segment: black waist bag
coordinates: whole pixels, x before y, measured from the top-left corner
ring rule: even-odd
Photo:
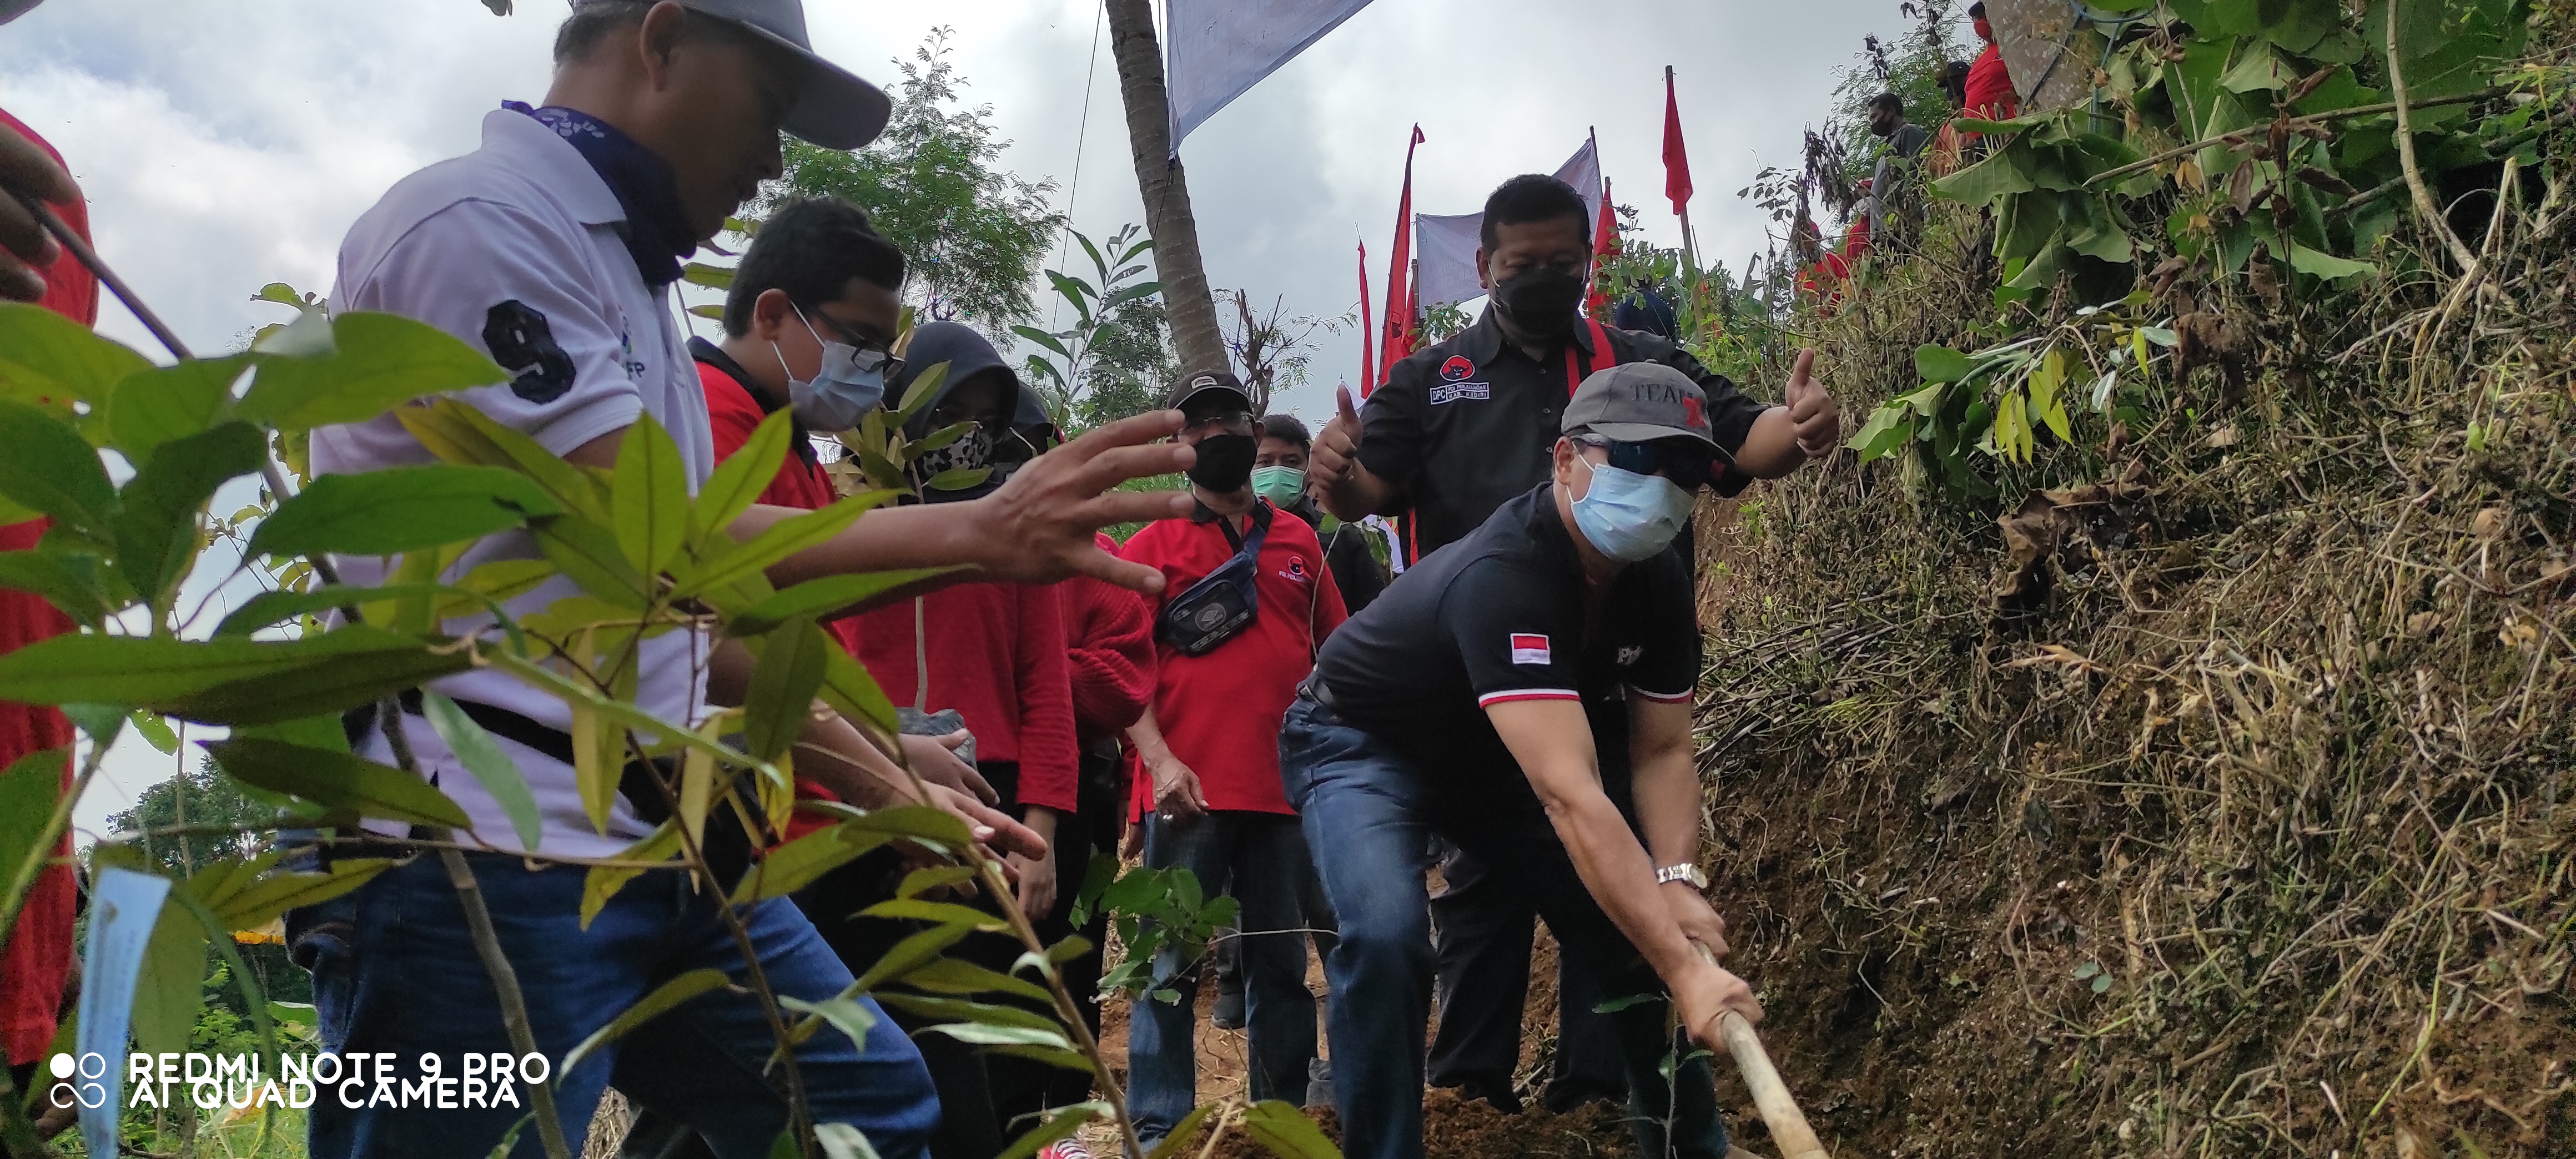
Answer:
[[[760,804],[740,786],[711,802],[701,838],[701,853],[716,880],[729,888],[748,870],[754,848],[776,843]],[[679,788],[679,765],[675,757],[629,761],[620,774],[619,792],[642,821],[657,826],[670,819]],[[518,743],[568,765],[576,763],[572,736],[517,712],[474,701],[457,701],[459,709],[489,733]],[[376,709],[369,705],[344,714],[342,723],[353,750],[376,723]],[[398,697],[404,713],[424,717],[421,692],[412,688]],[[757,819],[760,840],[742,824],[744,815]],[[739,810],[728,805],[729,799],[741,805]]]
[[[1257,502],[1254,510],[1252,535],[1247,539],[1237,534],[1230,519],[1220,516],[1216,522],[1236,551],[1230,559],[1170,600],[1157,618],[1157,637],[1186,656],[1204,655],[1240,633],[1258,618],[1257,592],[1258,556],[1275,511],[1265,502]]]

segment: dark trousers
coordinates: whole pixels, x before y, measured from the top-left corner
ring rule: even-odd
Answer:
[[[1513,1081],[1519,1061],[1537,907],[1534,899],[1469,851],[1451,845],[1441,865],[1446,888],[1430,900],[1438,984],[1439,1017],[1428,1060],[1429,1085],[1460,1088],[1462,1098],[1483,1098],[1509,1113],[1520,1107]],[[1598,1007],[1610,999],[1592,972],[1578,967],[1576,957],[1563,952],[1561,935],[1558,974],[1558,1034],[1541,1103],[1559,1113],[1590,1101],[1619,1099],[1626,1094],[1627,1084],[1615,1030]]]
[[[1432,969],[1427,890],[1421,871],[1421,851],[1434,833],[1485,859],[1500,886],[1529,898],[1558,937],[1562,952],[1618,996],[1653,995],[1609,1014],[1629,1082],[1631,1118],[1640,1154],[1695,1159],[1721,1159],[1728,1151],[1707,1055],[1673,1032],[1663,984],[1585,889],[1561,843],[1542,814],[1476,812],[1384,740],[1343,723],[1332,711],[1303,696],[1288,709],[1281,739],[1283,781],[1340,924],[1340,940],[1326,967],[1334,996],[1329,1011],[1335,1091],[1350,1159],[1422,1159],[1423,1031]]]

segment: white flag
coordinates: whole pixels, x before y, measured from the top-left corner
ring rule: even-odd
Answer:
[[[1167,0],[1166,69],[1171,121],[1171,147],[1175,153],[1189,132],[1359,10],[1369,0]]]
[[[1468,301],[1483,295],[1475,256],[1481,245],[1482,212],[1457,215],[1415,215],[1415,252],[1418,264],[1418,294],[1425,311],[1442,304]],[[1590,137],[1554,175],[1574,188],[1586,205],[1586,229],[1598,221],[1602,185],[1595,141]]]

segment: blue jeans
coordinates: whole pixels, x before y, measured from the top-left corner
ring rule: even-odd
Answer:
[[[1305,838],[1294,815],[1218,810],[1184,823],[1170,823],[1148,814],[1143,858],[1150,868],[1185,867],[1203,884],[1230,881],[1241,910],[1238,922],[1245,983],[1251,1098],[1303,1104],[1309,1065],[1316,1053],[1314,997],[1305,984],[1305,934],[1305,926],[1300,886],[1310,872]],[[1171,983],[1180,995],[1176,1004],[1140,996],[1130,1014],[1131,1108],[1140,1137],[1150,1142],[1166,1135],[1196,1106],[1194,1030],[1198,970],[1192,969]],[[1167,949],[1155,961],[1156,977],[1170,977],[1189,965]]]
[[[1590,895],[1543,814],[1481,811],[1452,787],[1447,791],[1385,741],[1342,722],[1332,711],[1302,696],[1286,713],[1281,742],[1284,788],[1300,815],[1325,890],[1340,921],[1340,942],[1326,963],[1332,996],[1329,1012],[1336,1095],[1349,1159],[1421,1159],[1425,1028],[1433,967],[1422,852],[1432,832],[1482,859],[1503,888],[1532,900],[1571,964],[1591,972],[1612,999],[1652,994],[1611,1014],[1628,1080],[1639,1155],[1719,1159],[1729,1151],[1706,1056],[1673,1033],[1663,985]]]
[[[578,867],[527,868],[517,857],[469,853],[502,947],[515,969],[539,1051],[550,1064],[664,981],[688,970],[713,967],[745,983],[743,957],[709,897],[691,892],[683,874],[656,871],[629,881],[583,929],[579,913],[586,871]],[[439,1055],[445,1075],[459,1075],[462,1054],[512,1053],[493,987],[470,938],[458,898],[436,857],[422,856],[388,870],[356,892],[351,938],[324,946],[313,968],[321,1025],[344,1031],[324,1047],[337,1053],[394,1052],[401,1075],[417,1077],[421,1054]],[[578,1147],[605,1086],[697,1131],[723,1159],[766,1156],[788,1120],[782,1074],[763,1070],[776,1042],[758,1003],[748,995],[719,990],[700,995],[642,1025],[553,1079],[555,1104],[568,1140]],[[871,1001],[861,999],[876,1020],[863,1046],[827,1027],[795,1051],[813,1119],[855,1125],[887,1159],[917,1159],[940,1114],[918,1050]],[[344,1107],[339,1088],[327,1088],[311,1109],[310,1155],[387,1157],[487,1155],[530,1108]],[[853,977],[790,901],[773,898],[738,910],[769,987],[777,994],[819,1002],[847,987]],[[542,1155],[537,1128],[529,1124],[510,1153],[520,1159]]]

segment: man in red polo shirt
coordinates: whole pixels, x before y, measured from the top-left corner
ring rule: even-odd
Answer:
[[[1198,504],[1191,517],[1152,522],[1127,542],[1123,557],[1161,570],[1166,586],[1154,606],[1158,691],[1145,716],[1129,729],[1148,775],[1144,852],[1149,867],[1187,867],[1203,885],[1227,882],[1239,904],[1250,1045],[1250,1097],[1302,1103],[1316,1046],[1314,1000],[1306,985],[1303,897],[1313,866],[1281,783],[1276,738],[1298,684],[1311,670],[1315,649],[1347,616],[1316,535],[1302,519],[1282,516],[1249,485],[1257,448],[1255,419],[1248,396],[1231,373],[1212,369],[1185,375],[1165,405],[1184,412],[1182,440],[1198,450],[1189,474]],[[1195,975],[1173,979],[1179,1002],[1140,1001],[1130,1023],[1132,1107],[1140,1136],[1150,1143],[1167,1134],[1195,1106]],[[1158,981],[1186,965],[1175,958],[1155,963]]]

